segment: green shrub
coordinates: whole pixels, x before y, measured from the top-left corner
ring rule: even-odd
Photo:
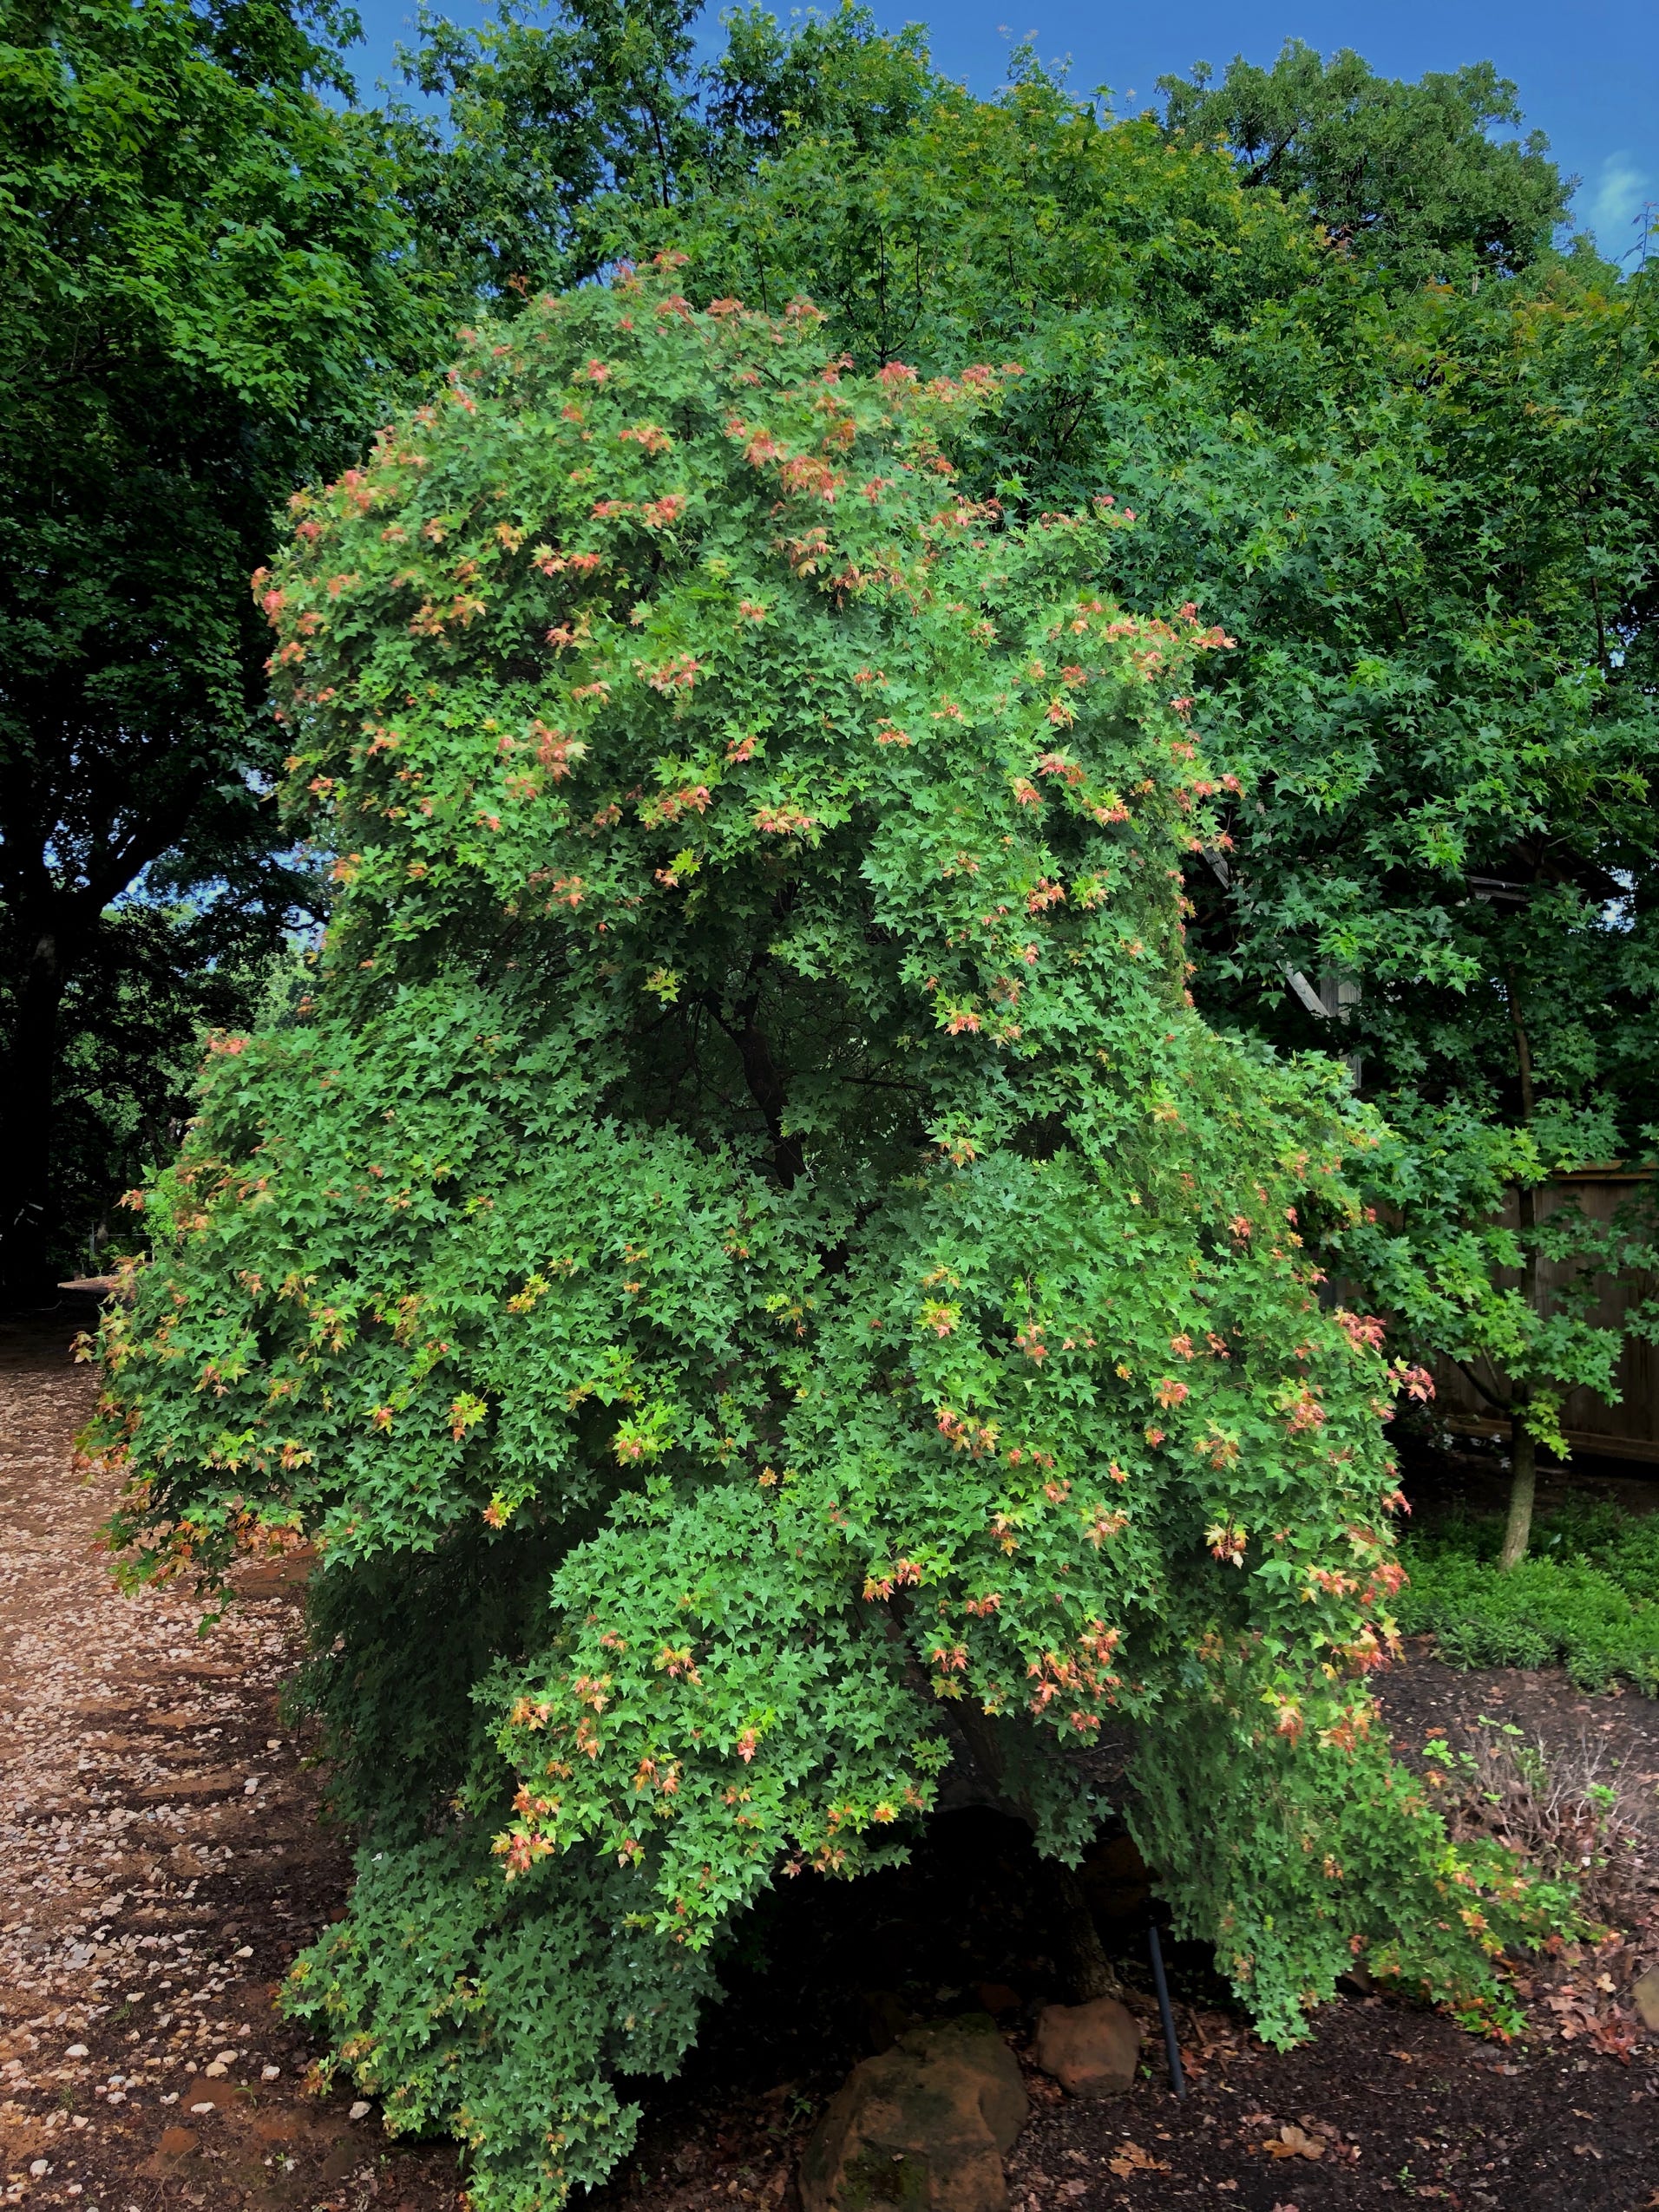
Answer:
[[[1305,1238],[1360,1211],[1342,1163],[1375,1138],[1339,1066],[1286,1064],[1208,1031],[1185,994],[1180,863],[1216,833],[1187,711],[1196,661],[1228,645],[1190,606],[1126,612],[1105,586],[1125,519],[1109,499],[1019,528],[954,489],[950,442],[1013,370],[922,383],[896,363],[867,379],[826,358],[815,311],[692,313],[666,272],[541,303],[474,338],[442,402],[385,435],[370,466],[297,503],[295,546],[265,593],[297,804],[341,887],[314,1001],[255,1037],[220,1037],[183,1155],[143,1195],[154,1253],[104,1327],[110,1380],[96,1437],[130,1477],[114,1532],[138,1574],[207,1574],[285,1529],[317,1545],[308,1694],[326,1716],[364,1850],[351,1916],[300,1963],[287,1999],[401,2127],[449,2125],[470,2145],[479,2212],[555,2206],[627,2147],[633,2116],[618,2078],[672,2068],[693,2032],[714,1943],[777,1877],[843,1878],[902,1856],[950,1763],[974,1756],[1052,1854],[1076,1860],[1100,1811],[1070,1757],[1113,1720],[1137,1731],[1144,1842],[1184,1927],[1210,1940],[1268,2034],[1287,2040],[1359,1949],[1490,2014],[1498,1933],[1535,1940],[1543,1909],[1504,1858],[1461,1852],[1369,1742],[1363,1674],[1389,1638],[1395,1479],[1380,1424],[1398,1380],[1356,1316],[1321,1310]]]

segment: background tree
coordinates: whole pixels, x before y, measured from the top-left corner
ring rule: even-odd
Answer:
[[[1337,52],[1328,63],[1302,41],[1291,39],[1269,70],[1235,57],[1217,84],[1208,64],[1195,64],[1190,78],[1160,77],[1166,130],[1197,143],[1216,143],[1234,156],[1243,184],[1308,198],[1334,249],[1355,254],[1396,283],[1516,274],[1547,253],[1576,180],[1561,180],[1543,134],[1493,141],[1492,128],[1522,123],[1517,88],[1486,61],[1410,82],[1379,77],[1351,49]]]
[[[103,4],[10,8],[0,94],[1,370],[7,398],[0,435],[0,991],[7,1018],[0,1272],[11,1295],[28,1293],[69,1254],[72,1170],[52,1157],[66,991],[98,1018],[76,979],[144,947],[132,985],[157,951],[158,928],[109,911],[155,869],[188,901],[219,916],[175,940],[193,959],[215,937],[220,976],[279,940],[307,881],[273,854],[274,821],[259,803],[280,755],[280,735],[261,708],[266,652],[245,578],[271,546],[274,510],[305,476],[338,467],[357,449],[397,371],[432,344],[429,320],[397,263],[406,236],[389,138],[379,122],[344,107],[335,38],[350,19],[268,5]]]
[[[421,143],[406,188],[417,237],[460,306],[486,301],[502,312],[539,289],[586,280],[605,266],[612,242],[596,209],[667,211],[721,189],[742,191],[758,163],[809,135],[830,129],[866,151],[902,133],[928,104],[936,87],[918,30],[883,38],[868,9],[850,5],[786,26],[757,5],[732,10],[722,18],[726,43],[714,57],[699,62],[694,41],[699,0],[563,0],[553,10],[505,3],[485,26],[466,29],[423,7],[417,46],[399,51],[404,79],[423,96],[423,110],[402,116]]]

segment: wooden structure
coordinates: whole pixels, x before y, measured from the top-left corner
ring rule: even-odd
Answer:
[[[1561,1417],[1563,1433],[1573,1451],[1659,1466],[1659,1346],[1627,1336],[1616,1371],[1617,1403],[1584,1388],[1572,1391],[1565,1397]],[[1537,1203],[1540,1223],[1563,1204],[1576,1204],[1590,1221],[1608,1221],[1652,1176],[1651,1171],[1624,1172],[1616,1165],[1586,1169],[1558,1178],[1538,1190]],[[1508,1423],[1459,1369],[1444,1361],[1436,1365],[1437,1410],[1453,1431],[1502,1438],[1508,1436]],[[1649,1276],[1605,1279],[1591,1319],[1602,1325],[1618,1326],[1629,1307],[1654,1294],[1656,1284]],[[1544,1261],[1540,1267],[1540,1290],[1544,1300],[1568,1272]],[[1518,1201],[1511,1192],[1501,1219],[1507,1227],[1518,1226]],[[1476,1371],[1495,1395],[1503,1396],[1496,1378],[1483,1361]]]

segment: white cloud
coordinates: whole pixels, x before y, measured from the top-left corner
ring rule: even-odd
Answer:
[[[1584,218],[1595,233],[1600,252],[1610,258],[1619,258],[1640,240],[1636,225],[1644,204],[1656,197],[1654,184],[1647,173],[1636,167],[1628,152],[1622,151],[1606,156],[1584,209]]]

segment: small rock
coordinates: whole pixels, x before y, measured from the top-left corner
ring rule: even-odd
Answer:
[[[38,2158],[30,2163],[28,2170],[31,2177],[37,2179],[45,2177],[50,2170],[49,2162],[43,2158]]]
[[[1020,2003],[1019,1993],[1003,1983],[980,1982],[975,1986],[975,1993],[984,2010],[993,2016],[1017,2011]]]
[[[874,2203],[898,2202],[936,2212],[1006,2212],[1007,2196],[1001,2156],[1012,2146],[1027,2114],[1027,2100],[1017,2065],[987,2016],[981,2013],[901,2034],[894,2048],[856,2066],[816,2127],[803,2156],[800,2180],[803,2212],[862,2212]]]
[[[65,2056],[72,2059],[86,2058],[89,2054],[89,2047],[82,2043],[75,2043],[68,2047]]]
[[[262,2068],[261,2076],[262,2082],[269,2083],[276,2080],[280,2077],[281,2068],[275,2065],[266,2065]]]
[[[363,2119],[369,2114],[370,2108],[369,2102],[363,2100],[357,2100],[350,2108],[347,2117],[353,2122]]]
[[[1050,2005],[1043,2009],[1037,2024],[1036,2063],[1073,2096],[1100,2099],[1124,2094],[1133,2085],[1140,2050],[1140,2028],[1125,2007],[1115,1999],[1100,1998],[1076,2006]]]
[[[206,2115],[213,2113],[216,2108],[211,2101],[192,2103],[189,2109],[192,2113],[197,2115]]]
[[[1659,2036],[1659,1966],[1650,1966],[1645,1974],[1638,1974],[1636,1979],[1636,1986],[1629,1993],[1636,1999],[1636,2010],[1642,2014],[1642,2025]]]

